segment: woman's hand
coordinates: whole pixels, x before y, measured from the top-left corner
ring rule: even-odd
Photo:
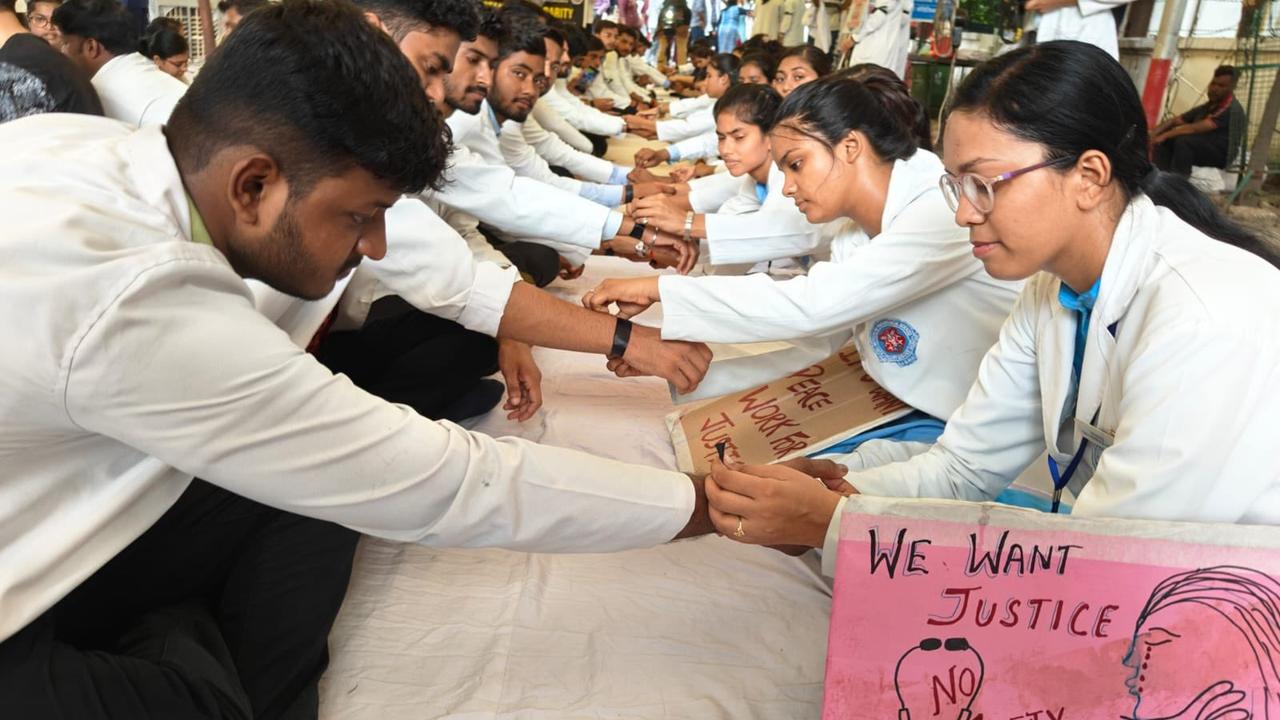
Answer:
[[[617,279],[606,279],[594,289],[586,293],[582,299],[583,306],[589,309],[607,313],[611,305],[615,304],[619,307],[618,317],[624,319],[633,317],[646,309],[654,303],[660,301],[658,276],[641,278]]]
[[[740,542],[773,546],[786,545],[821,547],[841,494],[828,489],[826,482],[792,468],[779,465],[749,466],[735,465],[731,467],[712,461],[712,471],[705,480],[711,520],[719,532]]]
[[[674,167],[668,176],[678,183],[685,183],[694,178],[695,166],[691,164]]]
[[[650,118],[633,115],[624,116],[624,120],[627,131],[631,132],[647,139],[656,139],[656,121]]]
[[[679,237],[683,237],[684,225],[687,211],[679,209],[678,203],[673,196],[665,193],[659,193],[634,200],[632,204],[632,215],[636,221],[659,230]]]
[[[530,346],[513,340],[499,339],[499,350],[498,363],[507,388],[507,399],[502,408],[508,412],[507,419],[523,422],[532,417],[542,405],[541,373],[532,355]]]
[[[627,176],[628,181],[634,184],[643,183],[649,183],[672,184],[673,182],[670,177],[656,175],[642,167],[635,167]]]
[[[633,198],[638,199],[656,196],[664,195],[667,184],[658,182],[632,182],[633,194]]]

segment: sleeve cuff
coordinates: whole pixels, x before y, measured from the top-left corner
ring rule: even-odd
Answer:
[[[841,497],[830,520],[822,549],[822,573],[829,577],[835,577],[836,563],[842,515],[847,502],[848,497]]]
[[[613,185],[625,185],[628,181],[627,177],[632,168],[615,165],[607,183]]]
[[[601,237],[602,241],[611,239],[618,235],[624,218],[620,212],[614,211],[610,211],[602,228]]]
[[[489,262],[478,262],[476,266],[476,274],[469,298],[458,318],[458,323],[470,330],[492,336],[496,336],[514,283],[520,280],[517,270],[513,267],[503,268]]]
[[[679,147],[675,145],[671,145],[667,147],[668,158],[668,162],[677,162],[682,159],[682,154]]]

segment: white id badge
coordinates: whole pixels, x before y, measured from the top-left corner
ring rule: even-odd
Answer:
[[[1114,433],[1103,430],[1091,424],[1077,418],[1075,422],[1076,429],[1080,432],[1083,437],[1100,449],[1105,449],[1111,447],[1114,443]]]

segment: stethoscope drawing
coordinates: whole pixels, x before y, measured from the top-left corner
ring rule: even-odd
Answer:
[[[905,660],[915,651],[932,652],[941,649],[950,652],[971,652],[978,661],[978,677],[972,694],[967,704],[958,714],[956,720],[970,720],[972,705],[980,693],[985,674],[985,664],[981,656],[965,638],[949,638],[944,641],[937,638],[925,638],[902,654],[895,666],[894,677],[894,686],[899,702],[898,720],[911,720],[911,714],[902,695],[899,679],[900,670]]]

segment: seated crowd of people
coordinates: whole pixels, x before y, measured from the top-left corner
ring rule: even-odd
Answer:
[[[221,43],[194,69],[184,25],[160,17],[144,27],[118,0],[31,0],[23,25],[11,0],[0,0],[0,323],[11,337],[0,364],[0,707],[15,718],[315,717],[331,624],[343,600],[359,535],[442,547],[500,547],[529,552],[613,552],[713,533],[794,552],[817,548],[833,573],[840,516],[851,494],[991,500],[1047,452],[1056,489],[1071,491],[1075,516],[1266,524],[1280,523],[1280,471],[1268,469],[1273,428],[1280,426],[1280,277],[1272,251],[1187,182],[1190,168],[1229,153],[1235,70],[1220,67],[1205,105],[1149,130],[1134,83],[1108,51],[1075,40],[1018,48],[976,67],[952,94],[941,139],[897,71],[866,62],[835,70],[828,52],[756,37],[724,53],[694,42],[686,66],[647,65],[643,33],[603,20],[589,30],[553,20],[522,0],[492,10],[473,0],[223,0]],[[497,409],[521,423],[540,413],[544,393],[532,347],[596,354],[617,377],[655,376],[688,394],[716,372],[711,344],[788,341],[795,351],[734,379],[743,388],[784,375],[854,343],[868,375],[914,411],[903,419],[813,457],[767,466],[718,461],[705,478],[467,430],[461,423]],[[548,291],[606,255],[654,267],[639,277],[605,279],[572,303]],[[624,164],[604,157],[627,134],[651,141]],[[630,321],[660,302],[660,328]]]

